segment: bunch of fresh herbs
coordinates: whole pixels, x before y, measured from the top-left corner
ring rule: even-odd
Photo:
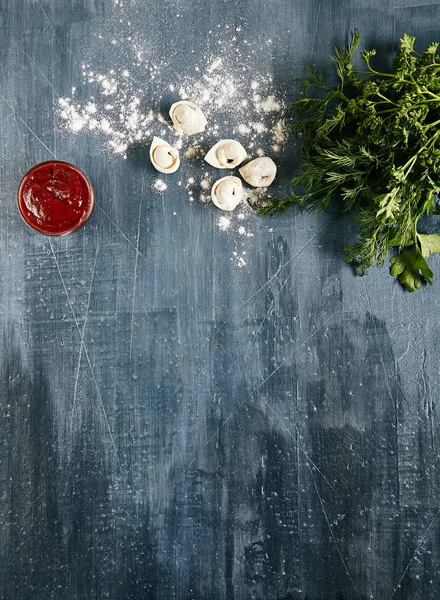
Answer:
[[[405,35],[401,41],[391,72],[379,72],[370,64],[376,50],[362,50],[361,56],[366,66],[365,70],[357,70],[353,62],[361,38],[356,30],[348,48],[336,49],[332,58],[338,78],[338,85],[326,86],[322,73],[308,66],[306,79],[301,80],[303,95],[290,106],[290,114],[296,118],[291,129],[302,136],[302,166],[292,181],[293,188],[287,197],[273,200],[261,211],[265,214],[272,214],[294,206],[301,210],[308,208],[319,210],[327,208],[337,197],[343,212],[359,222],[359,236],[356,244],[346,249],[346,261],[354,261],[362,275],[370,266],[383,264],[392,250],[396,251],[391,260],[390,272],[411,292],[419,288],[422,281],[432,282],[433,274],[427,263],[429,255],[440,250],[440,234],[420,234],[417,229],[418,221],[425,215],[440,214],[437,196],[440,189],[440,57],[437,52],[438,44],[433,42],[422,55],[413,50],[415,38]]]

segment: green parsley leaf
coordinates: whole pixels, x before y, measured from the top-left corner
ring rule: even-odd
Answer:
[[[440,253],[440,234],[418,234],[417,237],[419,244],[421,253],[426,259],[433,253]]]
[[[400,283],[405,286],[408,291],[412,292],[420,287],[422,280],[426,280],[431,285],[433,274],[425,259],[416,248],[408,250],[406,250],[391,258],[390,274],[393,276],[399,276]]]

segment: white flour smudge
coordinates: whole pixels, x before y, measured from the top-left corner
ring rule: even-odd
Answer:
[[[222,215],[222,216],[219,217],[217,221],[218,226],[222,231],[226,231],[230,228],[231,222],[231,220],[227,217]]]
[[[157,179],[154,183],[153,185],[153,189],[159,192],[164,192],[168,187],[166,183],[162,180],[161,179]]]

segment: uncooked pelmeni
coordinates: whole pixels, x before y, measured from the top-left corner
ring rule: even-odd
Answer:
[[[203,132],[206,126],[207,121],[202,111],[194,103],[187,101],[178,101],[171,106],[169,114],[173,122],[174,128],[178,131],[190,135]]]
[[[232,176],[227,176],[220,179],[214,183],[211,192],[212,202],[219,208],[226,211],[233,211],[241,201],[242,197],[242,184],[239,178]]]
[[[247,157],[247,152],[240,143],[235,140],[229,139],[221,140],[211,148],[204,158],[207,163],[217,168],[224,168],[233,169],[244,161]]]
[[[273,160],[268,157],[261,157],[253,160],[238,170],[245,182],[254,187],[268,187],[272,183],[276,176],[277,168]]]
[[[174,173],[180,167],[180,160],[178,151],[162,138],[154,137],[150,147],[150,158],[155,169],[162,173]]]

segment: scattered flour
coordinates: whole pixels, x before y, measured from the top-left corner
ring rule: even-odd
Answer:
[[[238,231],[239,235],[248,237],[252,237],[254,236],[253,233],[247,231],[247,230],[244,226],[240,226],[238,229]]]
[[[247,264],[245,260],[244,256],[238,256],[237,261],[237,266],[241,268]]]
[[[157,179],[152,186],[154,190],[160,192],[164,192],[168,187],[166,183],[162,180],[161,179]]]
[[[274,95],[270,95],[265,99],[256,104],[257,110],[261,110],[266,113],[273,112],[277,112],[281,110],[282,106],[279,102]]]
[[[211,202],[211,196],[210,192],[214,179],[210,176],[209,172],[205,172],[200,180],[197,179],[193,176],[188,177],[185,183],[185,189],[187,190],[189,198],[192,202],[197,196],[202,203],[207,203]]]
[[[282,150],[285,145],[287,138],[287,128],[286,123],[284,119],[280,119],[274,126],[272,130],[272,138],[273,142],[272,149],[273,152],[278,153]]]
[[[59,116],[70,131],[76,134],[82,130],[95,131],[105,135],[108,139],[108,149],[114,153],[126,156],[129,147],[151,136],[150,126],[155,117],[152,110],[145,111],[141,109],[141,102],[140,97],[135,96],[128,99],[128,92],[120,91],[112,104],[99,102],[95,99],[91,99],[85,103],[77,102],[72,98],[62,98],[58,99]],[[103,86],[102,95],[108,95],[107,86]]]
[[[250,123],[250,127],[258,134],[261,134],[267,132],[267,127],[262,123],[256,122],[252,122],[254,123]]]
[[[237,67],[226,50],[221,54],[203,56],[195,72],[177,78],[175,73],[162,72],[161,65],[150,61],[144,49],[135,43],[132,50],[131,64],[122,64],[106,73],[97,72],[90,64],[82,64],[82,74],[84,85],[91,95],[85,100],[77,100],[77,89],[72,89],[71,97],[59,97],[57,111],[60,125],[76,135],[82,131],[96,132],[107,137],[107,149],[113,153],[126,157],[132,147],[141,142],[147,143],[154,135],[165,136],[179,151],[185,143],[184,153],[187,158],[198,158],[204,155],[209,147],[202,143],[208,138],[210,144],[214,138],[235,135],[249,151],[258,146],[266,147],[266,154],[275,145],[281,150],[285,140],[283,115],[285,108],[284,94],[274,91],[272,75],[255,75],[251,64]],[[208,121],[207,131],[196,138],[183,138],[171,126],[166,114],[160,108],[160,102],[168,91],[175,96],[170,102],[180,99],[190,99],[202,109]],[[145,77],[149,78],[155,90],[147,96],[143,86]]]
[[[242,252],[241,255],[238,251],[234,251],[232,257],[231,256],[231,261],[235,262],[235,263],[239,268],[243,267],[247,264],[246,257],[246,252]]]
[[[251,206],[256,207],[260,207],[264,206],[265,201],[269,196],[268,192],[268,188],[256,188],[244,187],[243,192],[244,200]]]
[[[186,158],[193,159],[199,158],[203,158],[206,152],[205,151],[200,145],[196,143],[195,145],[191,146],[190,146],[186,149],[184,154]]]
[[[244,267],[248,262],[248,251],[252,246],[252,239],[255,234],[251,231],[255,217],[255,213],[249,209],[249,205],[243,205],[241,212],[232,212],[229,216],[221,215],[217,218],[217,225],[220,230],[230,236],[231,232],[238,234],[231,237],[231,241],[233,245],[233,250],[230,259],[233,264],[240,268]]]
[[[223,215],[219,217],[217,221],[218,226],[222,231],[226,231],[230,228],[231,222],[231,220],[227,217]]]

